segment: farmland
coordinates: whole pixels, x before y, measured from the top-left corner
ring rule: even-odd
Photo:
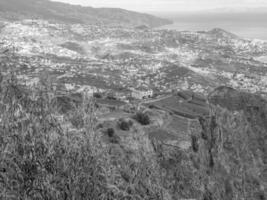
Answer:
[[[152,106],[156,108],[164,110],[173,114],[177,116],[181,116],[186,118],[193,119],[200,117],[198,116],[208,115],[209,111],[207,105],[205,105],[202,101],[195,97],[190,97],[192,98],[187,100],[177,95],[173,95],[173,96],[153,102],[154,103],[149,103],[148,106]]]

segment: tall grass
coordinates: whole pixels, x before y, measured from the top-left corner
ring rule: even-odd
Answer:
[[[151,162],[150,157],[141,153],[138,161],[134,161],[126,156],[119,157],[111,153],[111,147],[102,141],[102,136],[95,131],[94,103],[92,99],[85,97],[83,103],[74,113],[78,113],[82,122],[82,126],[78,127],[75,132],[68,130],[67,126],[70,122],[65,120],[60,122],[57,118],[57,110],[52,102],[53,96],[53,92],[48,84],[42,83],[37,90],[28,90],[20,86],[17,82],[15,76],[11,75],[12,76],[1,79],[0,94],[0,172],[0,199],[21,200],[71,200],[90,199],[94,200],[127,199],[163,199],[162,188],[157,173],[157,166]]]

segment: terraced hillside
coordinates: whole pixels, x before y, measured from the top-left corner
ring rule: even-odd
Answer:
[[[208,105],[206,102],[205,97],[198,96],[198,95],[191,92],[183,91],[182,93],[182,91],[177,94],[173,96],[161,99],[158,101],[154,101],[151,103],[147,103],[147,104],[150,108],[151,106],[160,109],[164,110],[173,114],[174,115],[181,116],[186,118],[195,119],[201,116],[205,116],[209,115],[209,110]]]

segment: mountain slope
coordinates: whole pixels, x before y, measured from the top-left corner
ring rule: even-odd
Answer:
[[[150,27],[155,27],[171,23],[170,21],[152,16],[151,15],[134,12],[121,9],[109,8],[99,8],[85,7],[56,2],[52,2],[48,0],[19,0],[21,1],[13,0],[0,0],[0,18],[2,17],[11,20],[23,19],[28,18],[39,18],[47,20],[53,20],[70,23],[95,24],[129,25],[130,26],[146,25]]]
[[[266,124],[267,106],[267,101],[259,96],[239,91],[226,87],[219,87],[209,95],[209,101],[211,110],[210,117],[200,119],[200,131],[195,131],[193,145],[195,148],[194,159],[198,161],[198,170],[201,177],[203,190],[203,199],[220,200],[243,199],[248,199],[261,200],[266,199],[266,179],[267,175],[266,170],[266,156],[267,128]]]

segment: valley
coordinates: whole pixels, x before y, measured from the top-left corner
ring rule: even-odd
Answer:
[[[38,88],[44,77],[49,77],[49,83],[58,97],[64,98],[74,94],[80,94],[78,102],[82,102],[82,95],[94,97],[97,93],[101,98],[95,102],[100,106],[99,116],[105,116],[108,112],[111,117],[120,111],[122,117],[127,109],[132,108],[130,112],[148,107],[155,108],[186,120],[195,119],[201,116],[208,116],[209,112],[205,100],[208,94],[217,87],[223,85],[248,92],[258,93],[265,96],[267,92],[267,83],[266,79],[267,65],[259,60],[258,57],[267,53],[267,43],[259,40],[246,40],[220,29],[215,29],[205,32],[182,32],[166,30],[156,30],[145,27],[103,26],[95,25],[53,23],[43,20],[23,20],[14,22],[2,21],[3,26],[1,30],[0,41],[2,51],[1,62],[2,74],[8,74],[13,71],[18,79],[19,83],[29,88]],[[194,97],[200,95],[200,103],[194,103]],[[152,93],[148,98],[147,91]]]
[[[149,15],[118,9],[84,7],[42,0],[22,0],[16,4],[15,0],[0,0],[0,199],[29,200],[78,200],[82,199],[103,200],[142,200],[265,200],[267,193],[266,175],[267,91],[267,41],[255,39],[245,39],[220,28],[215,28],[205,31],[186,31],[168,30],[161,27],[172,22]]]
[[[206,32],[182,32],[163,30],[159,30],[133,28],[86,25],[77,24],[71,25],[51,23],[47,21],[37,20],[25,20],[14,22],[3,22],[4,26],[1,31],[1,47],[3,51],[8,50],[7,55],[16,57],[17,67],[32,68],[25,70],[20,70],[20,75],[29,81],[38,79],[41,73],[50,73],[54,75],[54,80],[73,91],[81,91],[85,88],[93,87],[97,90],[118,92],[123,91],[123,96],[127,96],[131,90],[141,87],[161,93],[170,93],[174,90],[190,90],[201,93],[206,94],[220,85],[227,85],[235,88],[253,92],[266,92],[266,84],[264,80],[267,71],[266,64],[255,58],[266,54],[267,44],[263,41],[245,40],[220,29],[216,29]]]

